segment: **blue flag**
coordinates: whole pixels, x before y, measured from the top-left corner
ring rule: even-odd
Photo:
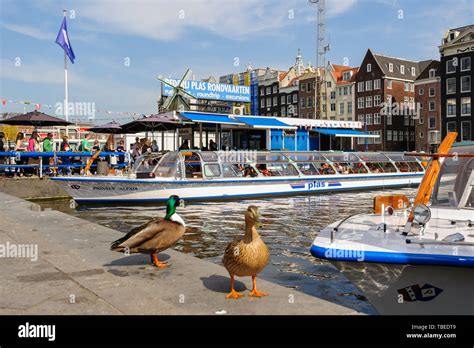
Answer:
[[[55,42],[60,46],[62,47],[72,63],[74,64],[74,62],[75,56],[72,48],[70,42],[67,29],[66,17],[64,17],[64,18],[59,31]]]

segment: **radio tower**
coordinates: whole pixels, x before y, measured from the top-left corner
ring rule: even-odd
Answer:
[[[325,0],[309,0],[309,4],[317,4],[317,39],[316,70],[317,72],[315,94],[315,101],[316,113],[315,118],[327,118],[327,108],[323,109],[322,105],[326,103],[326,100],[323,100],[323,94],[327,99],[326,86],[326,52],[330,50],[329,42],[326,46],[325,33]]]

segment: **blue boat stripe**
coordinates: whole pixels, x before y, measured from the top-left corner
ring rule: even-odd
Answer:
[[[352,250],[344,249],[328,248],[312,245],[310,251],[313,256],[317,258],[335,261],[350,261],[382,263],[401,264],[441,265],[468,267],[474,267],[474,257],[468,256],[434,254],[403,253],[391,252],[363,251],[363,260],[358,260],[357,253],[360,250]],[[340,250],[343,255],[346,251],[346,256],[338,256],[328,258],[325,253],[330,249],[332,256]]]
[[[244,179],[246,180],[222,180],[218,179],[206,180],[182,180],[162,181],[158,181],[151,179],[99,179],[83,177],[55,177],[50,179],[54,181],[80,181],[109,183],[114,182],[146,183],[163,184],[192,184],[205,182],[210,183],[246,183],[248,182],[269,183],[281,181],[325,181],[337,179],[341,180],[344,179],[360,179],[362,178],[367,179],[372,178],[383,179],[413,177],[423,177],[425,173],[413,174],[406,174],[402,173],[400,174],[392,175],[388,176],[384,175],[380,176],[345,176],[315,177],[291,177],[266,180]]]
[[[185,201],[213,199],[234,199],[250,197],[261,197],[283,195],[295,195],[295,193],[299,194],[312,193],[340,191],[354,191],[366,189],[378,189],[384,187],[405,187],[409,184],[386,184],[388,185],[367,186],[349,187],[351,188],[344,187],[327,189],[329,188],[324,188],[316,190],[307,190],[295,192],[296,191],[271,192],[247,194],[229,195],[225,196],[221,195],[217,196],[203,196],[183,198]],[[156,202],[167,201],[169,197],[159,198],[150,198],[128,199],[116,199],[112,197],[108,199],[99,198],[101,199],[75,198],[73,199],[80,203],[128,203],[150,202],[148,203]]]

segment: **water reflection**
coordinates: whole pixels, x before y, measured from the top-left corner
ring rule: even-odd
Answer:
[[[226,245],[231,241],[242,236],[244,232],[244,212],[250,204],[259,205],[264,225],[259,231],[270,250],[271,260],[269,265],[262,274],[263,278],[274,282],[354,309],[366,313],[376,313],[359,290],[329,262],[317,259],[310,255],[309,249],[318,231],[332,222],[353,214],[371,211],[375,194],[403,193],[410,197],[415,194],[416,189],[405,189],[394,191],[380,191],[345,193],[253,200],[249,201],[193,203],[183,208],[178,208],[178,212],[190,227],[182,240],[174,248],[220,264]],[[69,202],[48,202],[41,206],[60,210],[86,220],[92,221],[120,231],[126,232],[154,217],[163,216],[165,208],[161,206],[109,207],[80,207],[76,210],[69,208]],[[364,264],[368,267],[379,267],[376,265]]]

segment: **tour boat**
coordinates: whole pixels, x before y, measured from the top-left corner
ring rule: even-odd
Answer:
[[[469,267],[474,267],[474,144],[453,144],[457,137],[450,132],[441,145],[439,153],[429,156],[433,158],[419,187],[417,195],[411,207],[409,201],[404,195],[386,196],[376,196],[374,202],[374,212],[369,214],[359,214],[347,217],[328,226],[318,233],[310,249],[313,256],[327,260],[403,264],[424,264]]]
[[[201,151],[188,150],[161,154],[149,153],[136,159],[133,170],[126,176],[111,175],[103,176],[57,177],[51,179],[64,188],[77,203],[147,204],[167,200],[170,195],[177,195],[186,200],[207,200],[234,199],[323,193],[350,190],[365,190],[412,186],[417,187],[423,177],[425,169],[419,158],[397,153],[314,152],[264,151]]]

